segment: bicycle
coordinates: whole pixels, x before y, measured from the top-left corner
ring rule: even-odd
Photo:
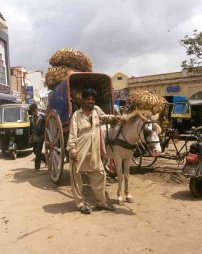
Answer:
[[[133,172],[141,168],[145,168],[150,167],[156,162],[158,158],[162,158],[166,159],[175,160],[179,164],[177,165],[182,165],[184,162],[185,158],[188,153],[188,148],[187,143],[194,140],[193,135],[187,134],[181,134],[179,135],[177,130],[175,129],[169,128],[161,135],[160,140],[160,144],[162,149],[162,153],[160,156],[156,157],[152,157],[148,150],[147,149],[146,145],[142,143],[139,143],[133,154],[133,161],[135,165],[135,169],[130,170]],[[174,153],[172,154],[164,151],[168,148],[170,144],[173,144],[174,148]],[[176,139],[177,140],[183,141],[182,145],[178,145],[177,147],[177,143]]]

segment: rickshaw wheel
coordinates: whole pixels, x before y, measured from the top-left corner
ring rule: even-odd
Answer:
[[[64,139],[62,126],[60,118],[58,114],[55,110],[50,110],[50,111],[47,117],[45,127],[45,149],[46,159],[48,170],[50,173],[50,177],[52,182],[56,184],[60,182],[62,176],[64,163]]]
[[[15,160],[17,157],[17,152],[15,151],[10,151],[10,155],[12,160]]]
[[[202,180],[195,177],[191,177],[190,179],[189,186],[190,192],[193,196],[197,198],[201,198],[202,196]]]

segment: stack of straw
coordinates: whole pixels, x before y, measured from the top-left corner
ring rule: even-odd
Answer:
[[[63,80],[70,74],[74,72],[91,72],[92,70],[92,63],[90,59],[83,53],[76,49],[72,49],[64,48],[57,51],[56,52],[49,60],[49,62],[52,66],[53,67],[49,68],[46,74],[45,81],[46,79],[46,84],[50,90],[51,89],[52,89],[59,83]]]

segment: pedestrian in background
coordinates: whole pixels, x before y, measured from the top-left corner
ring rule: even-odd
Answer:
[[[35,170],[37,171],[40,169],[41,165],[41,161],[43,161],[46,165],[46,160],[44,152],[43,154],[42,152],[44,140],[45,122],[45,115],[41,112],[39,112],[38,107],[36,103],[32,103],[29,108],[29,110],[31,117],[31,141],[33,144],[33,151],[35,155]]]

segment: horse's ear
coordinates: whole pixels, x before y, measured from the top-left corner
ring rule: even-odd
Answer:
[[[155,113],[157,114],[151,116],[151,120],[156,121],[159,119],[159,113]]]

